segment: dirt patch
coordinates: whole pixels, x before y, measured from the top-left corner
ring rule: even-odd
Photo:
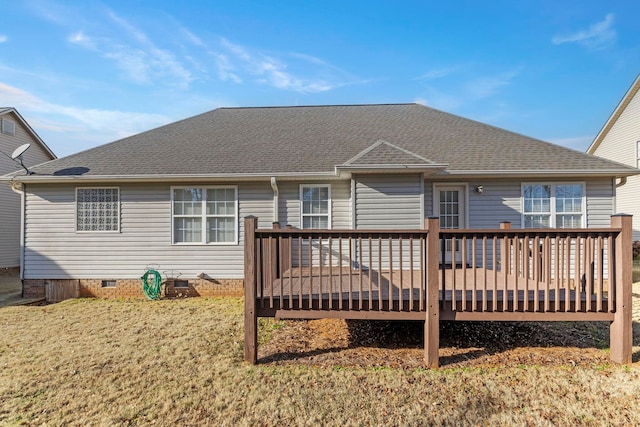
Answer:
[[[610,363],[608,350],[609,340],[609,324],[605,322],[442,322],[440,328],[440,364],[444,367],[481,367],[529,365],[565,365],[596,366]],[[309,321],[299,320],[284,320],[272,329],[270,338],[259,346],[260,363],[279,365],[292,364],[319,366],[382,366],[396,368],[413,369],[423,366],[424,351],[423,346],[423,322],[363,321],[356,320],[322,319]],[[634,363],[640,361],[640,282],[633,286],[634,310]]]

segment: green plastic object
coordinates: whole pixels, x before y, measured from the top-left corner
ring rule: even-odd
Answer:
[[[143,285],[143,291],[147,299],[152,300],[158,300],[160,299],[162,280],[161,274],[157,271],[149,268],[141,278]]]

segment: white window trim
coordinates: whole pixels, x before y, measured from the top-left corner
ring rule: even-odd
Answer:
[[[328,229],[332,229],[332,203],[331,184],[299,184],[299,207],[300,215],[299,220],[300,228],[303,229],[304,225],[304,216],[323,216],[327,215],[328,219],[327,223],[328,225]],[[303,214],[303,188],[328,188],[328,210],[327,214]]]
[[[524,207],[525,200],[524,191],[525,186],[532,185],[547,185],[551,186],[550,206],[552,210],[549,212],[550,218],[550,224],[549,228],[556,228],[556,216],[562,213],[556,212],[556,201],[555,196],[556,190],[556,186],[561,185],[581,185],[583,190],[582,197],[581,228],[586,228],[587,222],[587,206],[586,195],[587,189],[586,182],[568,182],[555,181],[551,182],[525,182],[521,183],[521,195],[520,199],[521,201],[520,205],[521,213],[521,228],[524,228],[526,214]],[[537,213],[532,213],[529,215],[533,215]]]
[[[171,244],[177,246],[233,246],[239,244],[239,223],[238,214],[239,210],[238,189],[237,185],[200,186],[195,184],[190,186],[170,186],[171,213]],[[201,215],[202,221],[202,234],[200,242],[176,242],[174,234],[175,232],[174,217],[174,190],[179,189],[193,189],[198,188],[203,190],[202,211]],[[208,217],[221,217],[221,215],[206,215],[206,190],[210,189],[234,189],[234,195],[235,206],[234,215],[234,222],[235,226],[234,241],[230,242],[206,242],[206,229]]]
[[[122,194],[120,188],[121,187],[113,187],[96,186],[92,187],[76,187],[75,192],[75,232],[80,234],[93,233],[97,233],[116,234],[121,232],[122,215],[121,210],[121,198]],[[118,225],[117,230],[78,230],[78,190],[90,190],[92,189],[112,189],[118,190]]]
[[[6,135],[15,136],[15,130],[16,126],[14,121],[3,118],[1,120],[1,132]]]
[[[636,143],[636,154],[637,162],[636,167],[639,168],[640,168],[640,141],[639,139]]]

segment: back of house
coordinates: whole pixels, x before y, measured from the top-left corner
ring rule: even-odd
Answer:
[[[590,154],[609,159],[636,168],[640,168],[640,76],[638,76],[602,128],[587,151]],[[628,177],[626,182],[617,189],[616,207],[617,211],[633,214],[633,240],[640,240],[640,175]]]
[[[13,107],[0,108],[0,176],[14,172],[22,167],[10,157],[14,151],[25,144],[31,145],[23,155],[24,164],[35,165],[57,158],[22,117]],[[21,199],[19,194],[13,191],[9,185],[0,185],[0,268],[11,268],[18,267],[20,263],[20,253]]]
[[[513,228],[558,228],[609,227],[618,181],[639,172],[633,168],[416,104],[293,107],[221,108],[33,168],[34,175],[15,174],[10,178],[22,185],[25,197],[24,262],[23,275],[26,294],[43,296],[45,287],[78,286],[81,296],[143,296],[139,277],[150,267],[161,272],[171,294],[202,295],[242,292],[244,216],[257,216],[260,228],[271,228],[273,223],[300,228],[335,229],[423,229],[426,217],[438,216],[442,228],[497,228],[502,221],[510,221]],[[456,252],[447,262],[462,262]]]

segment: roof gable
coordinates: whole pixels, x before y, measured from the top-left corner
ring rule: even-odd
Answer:
[[[31,136],[52,159],[57,159],[57,157],[49,147],[45,143],[35,131],[29,124],[20,114],[15,108],[11,107],[0,107],[0,117],[11,114],[15,117]]]
[[[636,95],[640,89],[640,75],[638,75],[634,82],[624,95],[619,103],[605,123],[590,146],[589,147],[586,152],[590,154],[595,154],[595,152],[622,114],[626,108]]]
[[[376,142],[343,164],[344,165],[381,165],[388,164],[392,165],[421,164],[433,164],[436,163],[424,157],[383,140]]]

